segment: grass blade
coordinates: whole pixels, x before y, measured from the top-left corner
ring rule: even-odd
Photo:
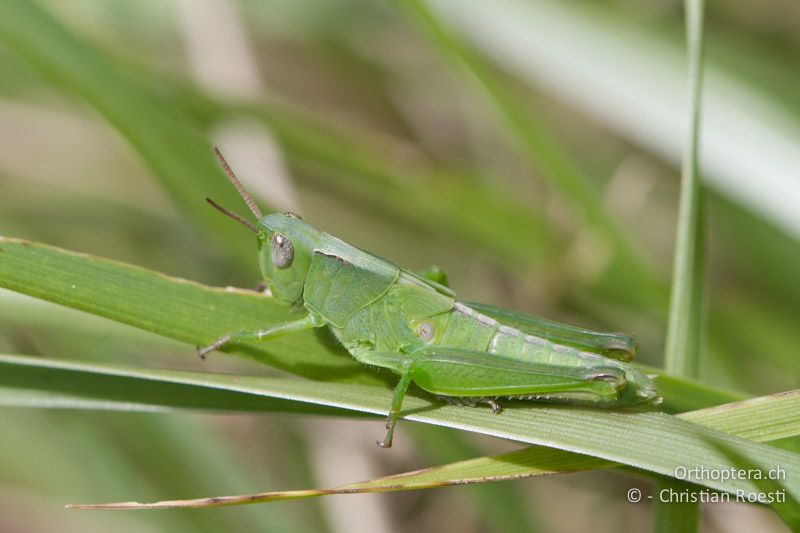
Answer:
[[[531,451],[531,456],[513,456],[468,463],[464,471],[425,472],[425,476],[410,480],[434,487],[448,479],[453,483],[536,475],[563,470],[608,467],[620,464],[657,474],[674,476],[678,467],[690,468],[700,465],[710,469],[726,469],[733,465],[715,446],[719,443],[765,465],[778,465],[786,470],[786,490],[795,496],[800,493],[800,467],[800,455],[746,440],[742,436],[754,437],[759,442],[800,435],[800,390],[787,393],[725,405],[675,416],[658,413],[626,413],[574,407],[555,407],[520,403],[509,406],[499,417],[486,410],[438,404],[420,396],[410,395],[403,414],[406,419],[487,434],[554,448],[549,451]],[[136,380],[144,381],[152,394],[159,390],[149,381],[219,391],[219,397],[231,402],[221,406],[225,409],[273,409],[277,412],[315,412],[313,408],[296,405],[327,406],[350,412],[385,415],[391,403],[391,390],[381,386],[319,382],[154,369],[129,368],[105,364],[69,362],[17,356],[0,356],[0,383],[8,388],[29,388],[38,379],[39,386],[50,384],[61,395],[76,391],[88,396],[120,398],[117,385],[136,386]],[[717,490],[754,492],[758,489],[748,480],[725,481],[702,479],[697,484]],[[208,397],[198,394],[197,407],[207,407]],[[176,387],[177,397],[193,398]],[[397,480],[388,480],[384,485],[396,488]],[[87,392],[87,388],[98,387],[98,383],[107,383],[104,387]],[[277,400],[259,404],[256,398]],[[586,455],[598,462],[587,461]]]
[[[164,411],[179,408],[250,412],[296,413],[325,415],[344,414],[339,407],[298,405],[290,401],[253,397],[249,389],[238,389],[236,385],[254,382],[264,378],[237,376],[228,383],[224,375],[170,370],[127,367],[105,363],[74,361],[27,356],[0,355],[0,405],[16,407],[65,408],[139,411],[143,412]],[[698,384],[685,382],[679,387],[673,387],[665,399],[665,404],[682,402],[676,398],[695,395],[706,408],[679,415],[696,423],[706,425],[717,418],[726,421],[732,432],[738,435],[753,428],[755,432],[745,437],[761,442],[777,434],[782,438],[793,436],[795,429],[784,425],[793,407],[793,397],[789,397],[785,405],[771,400],[774,411],[770,416],[755,401],[752,412],[739,405],[730,414],[718,413],[709,399],[735,398],[734,394],[708,388]],[[670,377],[660,375],[659,384]],[[763,417],[755,426],[752,418]]]
[[[696,377],[699,371],[699,359],[706,321],[704,314],[704,243],[703,192],[698,168],[703,56],[703,0],[686,0],[686,11],[689,57],[689,82],[690,102],[686,152],[682,168],[681,189],[669,319],[665,352],[665,369],[672,374]]]
[[[36,297],[108,318],[187,343],[198,345],[207,344],[226,333],[244,328],[255,328],[287,319],[287,310],[270,299],[252,291],[213,288],[112,261],[66,251],[40,244],[0,237],[0,286]],[[300,375],[322,380],[344,380],[377,383],[382,381],[352,359],[342,348],[323,334],[301,333],[286,339],[277,339],[269,344],[243,346],[238,352],[274,367]]]
[[[178,409],[187,409],[228,412],[324,415],[342,415],[344,411],[334,406],[308,404],[276,397],[253,394],[247,390],[238,390],[235,385],[257,382],[259,378],[240,376],[231,378],[227,386],[224,375],[142,368],[26,356],[0,355],[0,406],[19,407],[73,409],[114,410],[133,412],[166,412]]]
[[[216,506],[310,497],[331,494],[419,489],[456,484],[492,481],[580,470],[612,467],[617,464],[601,455],[618,450],[619,442],[608,442],[608,433],[600,431],[595,442],[605,440],[602,451],[595,446],[592,456],[577,455],[566,450],[536,447],[492,457],[475,459],[402,475],[389,477],[329,490],[285,491],[243,496],[153,504],[152,507],[199,506]],[[712,449],[719,445],[758,454],[759,460],[766,460],[765,465],[778,465],[787,470],[787,479],[791,479],[791,471],[800,467],[800,456],[770,448],[752,449],[751,443],[731,436],[754,436],[759,443],[800,434],[800,390],[726,405],[672,417],[650,413],[631,421],[626,437],[617,441],[637,440],[637,431],[661,418],[690,420],[714,431],[707,433],[684,427],[671,435],[666,432],[650,442],[673,442],[677,437],[685,445],[687,435],[697,437],[695,444],[710,443]],[[384,412],[391,400],[390,391],[367,386],[347,386],[340,384],[318,384],[267,378],[199,374],[187,372],[117,368],[113,372],[118,375],[147,376],[173,382],[220,388],[246,394],[273,396],[297,402],[336,403],[340,408],[369,412]],[[448,426],[454,421],[449,415],[465,413],[466,409],[451,406],[425,411],[425,400],[411,398],[410,418]],[[578,418],[572,417],[576,410],[565,409],[560,413],[566,417],[555,424],[562,429],[574,424],[585,425],[587,413],[605,419],[610,413],[587,410]],[[107,365],[91,365],[84,363],[39,362],[34,360],[31,365],[59,365],[68,369],[109,373]],[[687,454],[674,468],[713,464],[716,459],[707,455]],[[741,488],[706,480],[699,480],[700,485],[732,492]],[[657,452],[642,464],[626,464],[651,471],[661,454]],[[519,410],[520,416],[538,411],[551,414],[559,409],[537,407]],[[467,415],[466,419],[493,417],[489,413],[473,411],[473,416]],[[13,365],[25,362],[5,355],[2,359]],[[380,397],[383,408],[376,408],[368,398]],[[763,419],[772,420],[771,427],[764,428]],[[140,508],[128,502],[119,508]],[[543,426],[530,420],[528,428]],[[787,490],[796,492],[800,488],[792,485]],[[783,456],[775,459],[773,451]]]
[[[705,436],[693,435],[699,425],[721,433],[713,433],[734,447],[745,442],[731,436],[750,438],[757,442],[767,442],[800,434],[800,390],[705,409],[671,417],[655,413],[623,414],[587,409],[561,409],[519,404],[508,409],[517,420],[492,415],[485,410],[433,405],[428,399],[409,396],[407,418],[480,432],[493,428],[492,433],[529,442],[533,439],[558,448],[532,448],[495,457],[474,459],[466,462],[344,487],[339,492],[357,492],[413,489],[607,467],[622,463],[648,470],[663,466],[663,453],[677,461],[673,467],[711,464],[715,460],[704,452],[692,453],[692,445],[703,445]],[[202,373],[171,370],[134,368],[108,364],[68,362],[36,357],[0,356],[0,391],[47,389],[70,400],[57,406],[103,408],[120,401],[132,406],[158,406],[306,414],[384,414],[391,401],[391,390],[382,387]],[[630,446],[636,449],[636,432],[647,431],[653,453],[636,462],[613,461],[607,456]],[[760,448],[755,452],[760,460],[790,468],[800,468],[800,457],[787,452],[775,459],[772,448]],[[332,492],[300,491],[290,497],[309,497]],[[686,456],[671,443],[677,441],[690,444]],[[567,450],[578,442],[587,456]],[[96,405],[81,405],[77,402],[87,398],[94,399]],[[268,499],[282,499],[286,493],[268,495]],[[683,424],[677,429],[671,427],[673,423]]]
[[[690,377],[697,377],[699,373],[701,349],[705,342],[707,320],[705,302],[704,272],[704,244],[703,191],[699,177],[698,166],[703,60],[703,0],[686,0],[684,4],[686,15],[689,73],[689,121],[685,154],[683,159],[676,245],[664,361],[664,367],[669,373]],[[656,500],[654,507],[654,531],[661,532],[679,530],[696,531],[698,526],[699,504],[691,502],[672,504]],[[682,490],[689,485],[668,480],[659,490],[667,489]]]

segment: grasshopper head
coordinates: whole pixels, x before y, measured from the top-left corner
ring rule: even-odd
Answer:
[[[287,305],[297,302],[302,298],[303,290],[314,249],[321,236],[321,232],[292,213],[274,213],[263,217],[258,223],[259,263],[262,276],[269,284],[273,297]]]
[[[314,249],[321,236],[321,232],[292,213],[275,213],[264,216],[252,198],[242,185],[220,151],[215,147],[214,152],[224,171],[259,223],[254,224],[237,214],[221,206],[209,198],[205,198],[210,204],[224,214],[240,223],[257,235],[259,246],[259,264],[263,279],[269,283],[269,287],[274,298],[285,304],[293,304],[301,300]]]

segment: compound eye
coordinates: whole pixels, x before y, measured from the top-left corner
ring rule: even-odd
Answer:
[[[270,252],[271,260],[274,266],[279,269],[283,269],[289,267],[292,263],[294,256],[294,251],[293,246],[290,240],[282,234],[275,232],[270,239]]]

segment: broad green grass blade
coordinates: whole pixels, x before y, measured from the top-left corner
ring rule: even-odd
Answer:
[[[228,332],[246,328],[255,328],[287,319],[287,310],[268,298],[251,291],[232,289],[216,289],[115,262],[66,251],[44,245],[0,237],[0,286],[16,291],[98,315],[194,345],[203,345]],[[241,353],[270,365],[296,374],[321,380],[340,380],[379,383],[380,379],[356,362],[323,332],[300,333],[271,343],[242,347]]]
[[[465,471],[456,475],[447,467],[446,471],[451,483],[541,474],[553,471],[607,467],[620,464],[664,475],[674,475],[676,468],[702,465],[710,469],[732,467],[714,445],[720,443],[766,465],[779,465],[787,471],[787,489],[794,494],[800,493],[800,476],[800,455],[744,440],[743,435],[763,442],[800,434],[800,390],[726,405],[674,416],[657,413],[625,413],[582,408],[539,406],[521,403],[509,406],[502,415],[493,415],[488,410],[436,405],[427,399],[410,395],[404,412],[407,419],[483,433],[553,448],[547,452],[536,447],[527,461],[505,459],[469,462]],[[322,383],[313,381],[120,367],[106,364],[67,362],[19,356],[1,356],[3,391],[51,385],[56,394],[101,398],[104,394],[116,402],[132,392],[117,392],[120,384],[135,392],[142,380],[153,395],[151,402],[163,397],[157,385],[176,384],[177,400],[160,400],[169,405],[191,406],[191,395],[185,391],[195,391],[198,407],[207,407],[210,399],[198,389],[217,390],[220,398],[229,400],[222,409],[273,409],[277,412],[331,413],[290,404],[294,403],[334,407],[344,411],[384,415],[392,401],[389,388],[357,384]],[[719,490],[756,490],[747,481],[727,482],[699,479],[698,484]],[[420,482],[433,486],[444,482],[437,472],[422,478]],[[105,389],[87,392],[86,387],[96,387],[100,380],[108,380]],[[277,400],[258,403],[258,397]],[[394,488],[397,482],[386,482]]]
[[[721,406],[674,417],[655,413],[624,414],[577,408],[511,407],[500,417],[486,411],[448,406],[434,408],[425,400],[410,396],[406,418],[491,434],[557,448],[553,449],[536,447],[490,458],[481,458],[443,467],[351,485],[334,490],[285,492],[208,500],[200,502],[166,502],[155,506],[229,505],[279,499],[302,498],[326,494],[428,488],[457,483],[478,482],[614,466],[618,463],[666,475],[674,475],[677,467],[731,468],[717,453],[716,443],[750,454],[765,465],[778,465],[787,471],[787,489],[794,495],[800,490],[800,482],[790,482],[794,473],[800,473],[800,456],[745,440],[734,435],[755,435],[758,441],[770,441],[789,435],[800,435],[800,391]],[[273,396],[295,401],[336,405],[343,409],[384,414],[391,401],[391,391],[370,386],[203,374],[174,371],[153,371],[133,369],[118,372],[139,375],[150,373],[166,380],[235,390],[247,394]],[[747,482],[726,483],[703,479],[696,482],[702,486],[730,492],[756,490]],[[764,429],[762,419],[771,419],[771,427]],[[692,424],[685,419],[693,419],[701,425]],[[646,455],[632,461],[632,455]],[[641,446],[646,440],[651,447]]]
[[[241,412],[319,415],[343,415],[342,409],[330,406],[305,404],[274,397],[255,395],[224,386],[214,380],[215,376],[227,379],[225,374],[184,373],[168,370],[118,366],[96,363],[48,359],[40,357],[7,355],[0,354],[0,406],[17,407],[106,410],[138,412],[164,412],[176,409],[189,409],[228,412]],[[209,383],[204,383],[204,375],[213,378]],[[243,375],[233,380],[248,381]]]
[[[173,370],[132,367],[103,363],[0,354],[0,406],[118,410],[150,412],[184,408],[205,410],[342,415],[341,409],[334,406],[318,406],[298,404],[293,401],[259,397],[232,387],[220,386],[220,381],[231,377],[233,385],[262,378],[211,373],[181,372]],[[750,417],[764,416],[764,408],[757,406],[753,415],[739,407],[729,415],[710,409],[711,415],[705,417],[705,409],[681,414],[696,423],[706,424],[708,419],[727,419],[735,431],[745,431],[741,427],[756,430],[755,434],[746,436],[758,440],[774,434],[780,429],[785,432],[780,438],[794,436],[794,428],[783,426],[787,410],[792,411],[791,399],[783,411],[775,410],[775,419],[763,418],[755,427]],[[682,387],[671,389],[678,396],[697,396],[701,400],[717,400],[735,395],[691,383],[684,383]],[[665,403],[673,401],[667,395]],[[707,402],[706,406],[719,405]],[[772,400],[771,405],[781,405]]]
[[[335,408],[305,406],[253,397],[218,388],[212,384],[206,385],[199,376],[218,376],[218,374],[172,374],[173,370],[123,367],[102,363],[57,360],[27,356],[0,355],[0,365],[3,369],[0,379],[0,405],[7,406],[53,408],[77,408],[152,412],[180,408],[258,412],[292,413],[299,407],[304,414],[343,414]],[[734,397],[738,395],[687,382],[670,390],[676,397],[695,396],[701,401],[712,399],[706,406],[717,405],[717,400]],[[765,418],[757,427],[770,429],[776,422]],[[666,395],[664,403],[681,403]],[[751,428],[752,423],[745,418],[743,425]],[[694,416],[702,416],[703,411],[694,411]],[[793,436],[793,430],[789,429],[785,437]],[[668,377],[660,375],[659,384]]]
[[[230,239],[231,224],[204,203],[204,197],[209,196],[226,205],[237,206],[241,201],[221,172],[212,154],[209,140],[192,131],[191,120],[176,109],[155,98],[140,81],[104,58],[97,50],[82,42],[33,3],[25,0],[11,0],[0,3],[0,40],[65,92],[79,95],[92,106],[129,141],[178,205],[182,206],[194,219],[215,232],[221,243],[225,245],[243,261],[252,257],[244,247],[234,245],[235,241]]]

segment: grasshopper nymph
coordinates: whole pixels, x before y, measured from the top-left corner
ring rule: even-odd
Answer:
[[[486,403],[497,413],[500,399],[528,399],[605,406],[619,406],[658,401],[655,385],[644,373],[626,363],[634,356],[636,340],[624,334],[597,332],[481,304],[459,303],[439,271],[420,276],[350,245],[312,226],[292,213],[263,215],[234,175],[218,150],[214,150],[224,169],[257,220],[256,225],[208,200],[219,210],[243,224],[258,236],[260,270],[274,298],[281,303],[301,306],[305,312],[302,318],[257,330],[232,332],[197,350],[201,356],[228,345],[265,340],[311,328],[328,327],[353,357],[364,364],[390,369],[400,376],[386,424],[387,433],[380,447],[391,447],[394,426],[401,410],[402,401],[411,382],[433,394],[467,404]]]

